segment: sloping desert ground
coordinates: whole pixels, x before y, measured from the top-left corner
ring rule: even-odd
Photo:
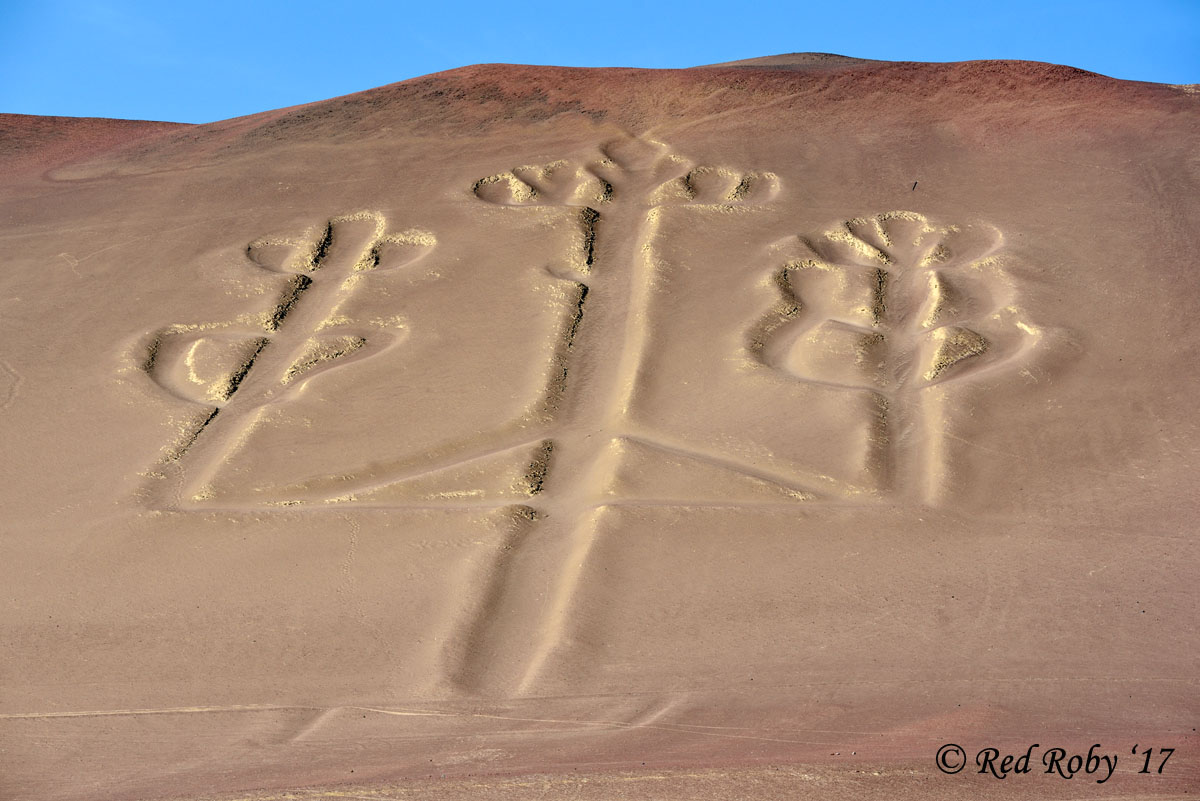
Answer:
[[[582,69],[489,65],[436,74],[329,101],[205,125],[0,116],[0,499],[0,551],[0,797],[17,801],[141,801],[252,798],[1171,798],[1200,789],[1197,597],[1200,93],[1031,62],[892,63],[800,54],[689,70]],[[1085,754],[1092,745],[1119,758],[1112,775],[1045,773],[1043,751]],[[1031,771],[1000,779],[976,767],[980,750],[1019,755],[1034,746]],[[934,756],[947,743],[962,746],[962,773],[940,772]]]

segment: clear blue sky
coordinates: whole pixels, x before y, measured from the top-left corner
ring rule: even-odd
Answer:
[[[1063,63],[1122,78],[1173,83],[1200,83],[1200,0],[982,1],[836,0],[769,3],[650,0],[643,4],[621,0],[538,2],[345,2],[184,2],[125,0],[0,0],[0,112],[204,122],[332,97],[466,64],[492,62],[597,66],[682,67],[789,52],[815,51],[886,60],[946,61],[1003,58]]]

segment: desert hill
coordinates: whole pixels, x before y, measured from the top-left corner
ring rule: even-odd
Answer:
[[[1121,81],[1069,67],[1029,62],[898,63],[794,53],[678,71],[476,65],[306,105],[201,125],[0,115],[0,360],[2,663],[0,798],[102,800],[372,797],[875,798],[1180,797],[1200,780],[1196,749],[1196,397],[1200,96],[1184,87]],[[1084,754],[1095,743],[1121,758],[1113,777],[981,776],[974,759],[986,746],[1021,754],[1032,745]],[[1160,776],[1137,773],[1145,747],[1177,749]],[[960,743],[967,770],[940,772],[934,754]]]

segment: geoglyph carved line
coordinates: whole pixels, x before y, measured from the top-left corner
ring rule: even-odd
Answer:
[[[22,381],[20,374],[5,361],[0,360],[0,409],[8,408],[14,402],[18,395]]]
[[[602,144],[599,158],[579,163],[561,160],[539,167],[516,168],[475,181],[471,191],[481,200],[505,206],[539,208],[553,205],[580,216],[582,258],[571,259],[578,274],[587,277],[577,285],[580,309],[587,293],[601,293],[624,310],[623,317],[607,316],[594,323],[577,315],[567,341],[573,340],[579,325],[601,324],[608,327],[591,335],[611,353],[610,361],[595,374],[603,377],[600,387],[590,388],[599,401],[583,405],[596,424],[618,433],[626,426],[645,354],[647,314],[659,265],[655,250],[664,206],[711,209],[768,202],[780,191],[776,175],[694,164],[657,141],[628,137]],[[544,615],[534,652],[523,665],[494,669],[503,676],[521,674],[518,691],[529,688],[561,641],[565,617],[596,535],[596,519],[604,501],[559,509],[552,495],[545,500],[560,534],[570,541],[565,563],[551,569],[558,575],[549,612]],[[747,465],[715,463],[710,455],[683,451],[660,458],[706,465],[725,482],[745,484],[739,491],[766,493],[776,498],[803,501],[812,496],[755,476]],[[563,458],[574,463],[567,473],[613,479],[621,460],[606,452],[606,438],[571,433],[562,447]],[[488,626],[472,632],[469,641],[485,642],[514,623],[491,619]],[[479,674],[486,649],[479,646],[475,662],[464,662],[463,674]],[[548,395],[556,401],[566,395],[567,387],[552,386]],[[619,249],[604,244],[611,235],[630,243]],[[509,593],[521,594],[522,581],[505,581]],[[569,371],[567,352],[561,359],[564,380]],[[590,419],[572,421],[587,431]],[[599,192],[590,188],[592,179],[599,180]],[[514,601],[500,607],[516,608],[522,605]],[[520,654],[506,657],[521,662]]]
[[[504,647],[504,632],[496,632],[494,622],[500,609],[515,591],[511,584],[519,575],[511,563],[522,556],[526,542],[532,536],[534,527],[540,516],[537,510],[527,505],[517,504],[496,511],[506,529],[505,537],[494,558],[481,567],[475,584],[482,588],[455,633],[450,637],[444,650],[442,673],[451,685],[459,689],[476,690],[485,689],[493,682],[488,674],[494,657],[491,649]]]
[[[773,199],[779,190],[778,176],[769,172],[750,172],[744,173],[726,167],[714,166],[698,166],[679,177],[664,182],[651,194],[651,202],[657,205],[680,203],[710,205],[726,205],[742,203],[765,203]]]
[[[337,310],[358,284],[360,273],[405,265],[425,255],[437,241],[423,230],[387,235],[384,216],[373,211],[338,216],[294,239],[258,239],[246,247],[247,258],[259,267],[288,275],[277,302],[258,319],[263,335],[234,334],[238,322],[169,326],[151,337],[140,368],[167,390],[183,399],[211,406],[199,415],[197,424],[183,426],[177,444],[168,450],[163,464],[179,474],[178,481],[193,488],[192,498],[203,501],[210,493],[204,484],[262,417],[259,410],[302,385],[318,371],[354,354],[377,351],[376,336],[353,333],[318,335],[336,318]],[[202,445],[205,453],[194,457],[189,454]]]
[[[879,417],[875,477],[881,487],[915,486],[919,501],[930,502],[939,492],[931,476],[945,471],[936,461],[946,448],[940,438],[946,423],[929,416],[933,405],[948,415],[944,392],[934,386],[1018,363],[1032,341],[1041,340],[1035,328],[1011,305],[1017,291],[997,254],[1003,238],[989,226],[942,226],[915,212],[895,211],[845,221],[820,237],[797,237],[797,241],[816,258],[793,259],[767,279],[779,291],[777,304],[747,331],[747,348],[755,362],[806,381],[849,392],[869,393],[878,399]]]

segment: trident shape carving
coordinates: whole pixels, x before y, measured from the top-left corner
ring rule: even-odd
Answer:
[[[596,537],[602,498],[588,494],[612,475],[614,446],[636,439],[629,429],[629,416],[643,359],[651,293],[659,269],[656,244],[663,212],[670,207],[717,210],[738,207],[749,210],[774,198],[781,187],[774,173],[696,164],[654,140],[629,138],[606,143],[599,159],[581,163],[561,160],[538,166],[520,166],[477,180],[471,188],[477,198],[521,213],[568,221],[572,232],[571,252],[548,268],[551,274],[580,288],[577,296],[588,299],[572,331],[572,344],[585,342],[608,357],[594,360],[588,392],[571,398],[572,425],[555,433],[546,491],[537,504],[514,515],[523,531],[513,557],[506,554],[487,596],[496,601],[476,617],[451,673],[465,681],[487,673],[486,686],[529,688],[563,638],[567,612]],[[555,577],[549,595],[535,610],[528,607],[527,584],[516,576],[516,564],[536,558],[530,552],[541,548],[561,555],[557,563],[545,569]],[[515,630],[529,632],[529,618],[537,620],[528,651],[513,648],[510,636]],[[541,547],[528,527],[543,514],[546,518]],[[581,487],[573,489],[554,484],[556,474],[574,476]],[[802,499],[801,493],[790,493],[789,500]]]

